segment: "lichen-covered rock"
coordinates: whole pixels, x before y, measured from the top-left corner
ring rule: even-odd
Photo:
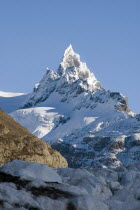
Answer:
[[[27,129],[23,127],[18,123],[13,120],[13,118],[8,115],[1,110],[0,111],[0,165],[4,165],[3,164],[12,160],[17,159],[35,162],[46,164],[50,166],[55,168],[62,167],[67,167],[67,162],[63,156],[58,152],[50,147],[47,143],[39,139],[30,133]]]

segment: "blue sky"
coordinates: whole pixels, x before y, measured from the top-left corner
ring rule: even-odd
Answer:
[[[115,1],[111,0],[27,0],[0,0],[0,90],[4,91],[19,92],[31,92],[35,83],[39,82],[45,72],[46,67],[56,70],[62,58],[65,48],[71,43],[75,51],[81,55],[81,60],[85,61],[90,69],[101,83],[104,88],[114,91],[119,91],[128,97],[130,106],[135,112],[140,113],[140,64],[140,12],[140,0],[119,0]]]

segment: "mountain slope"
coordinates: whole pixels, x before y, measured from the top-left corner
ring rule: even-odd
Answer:
[[[0,109],[0,165],[15,159],[19,159],[29,161],[33,161],[35,162],[47,164],[52,167],[67,167],[67,163],[65,159],[58,152],[54,150],[45,142],[32,135],[27,129],[23,127],[18,123],[13,120],[10,116],[5,113]]]
[[[23,101],[25,101],[25,100],[28,95],[24,93],[18,93],[6,92],[0,91],[0,108],[6,112],[7,113],[13,112],[13,111],[17,110]]]
[[[57,72],[47,69],[46,73],[43,78],[34,88],[33,92],[27,97],[25,101],[16,112],[11,113],[12,117],[30,130],[33,134],[38,136],[48,142],[65,156],[68,161],[70,166],[74,167],[85,166],[98,166],[109,165],[113,167],[116,167],[122,164],[127,165],[131,163],[136,163],[140,161],[140,147],[139,143],[140,129],[140,116],[133,113],[128,106],[127,98],[118,92],[113,92],[105,90],[83,62],[80,61],[80,56],[74,52],[71,45],[66,50]]]

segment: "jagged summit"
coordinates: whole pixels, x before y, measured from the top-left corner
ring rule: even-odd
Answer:
[[[66,49],[64,53],[64,56],[68,54],[70,54],[74,52],[72,45],[70,44]]]
[[[73,47],[72,49],[72,45],[68,45],[70,46],[65,50],[63,58],[61,63],[60,64],[61,68],[63,68],[65,70],[68,68],[75,66],[75,67],[79,67],[81,62],[80,61],[80,56],[74,52]]]
[[[71,44],[65,51],[64,54],[63,58],[61,62],[57,71],[57,72],[47,69],[46,73],[40,82],[36,85],[35,86],[33,92],[29,97],[23,106],[21,106],[22,108],[29,107],[30,107],[46,100],[49,98],[52,93],[56,93],[60,95],[61,101],[66,101],[70,100],[70,98],[76,97],[80,94],[85,92],[92,92],[99,89],[103,89],[100,84],[95,77],[93,73],[91,73],[86,64],[86,63],[80,61],[80,55],[74,52],[74,51]]]
[[[70,46],[65,50],[63,58],[60,64],[57,72],[60,76],[64,76],[68,78],[66,79],[71,82],[71,81],[74,82],[78,80],[86,81],[90,87],[91,86],[94,85],[98,83],[99,85],[99,83],[95,77],[93,73],[91,73],[86,64],[80,60],[80,55],[74,52],[72,45],[68,45]]]
[[[80,55],[74,52],[73,47],[72,49],[72,45],[68,45],[70,46],[65,50],[63,58],[59,66],[57,73],[61,76],[66,74],[70,74],[68,73],[71,72],[71,74],[76,75],[80,78],[85,80],[86,79],[90,76],[90,77],[93,77],[94,76],[94,79],[96,79],[95,76],[92,74],[91,76],[90,73],[90,72],[86,65],[86,63],[82,62],[81,63],[80,56]],[[82,76],[83,74],[83,78]]]

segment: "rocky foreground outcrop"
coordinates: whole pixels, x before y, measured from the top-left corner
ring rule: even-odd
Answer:
[[[53,149],[45,142],[39,139],[30,133],[27,129],[23,127],[18,123],[14,121],[14,119],[5,113],[0,109],[0,165],[2,165],[5,163],[15,159],[38,162],[39,163],[46,164],[54,168],[65,167],[67,167],[67,161],[62,157],[60,153]]]
[[[64,168],[54,169],[50,168],[46,165],[16,160],[15,160],[0,167],[0,208],[5,209],[9,208],[26,210],[24,209],[49,210],[122,210],[140,210],[140,164],[130,165],[126,168],[122,167],[115,169],[104,168],[88,169],[80,169]]]

